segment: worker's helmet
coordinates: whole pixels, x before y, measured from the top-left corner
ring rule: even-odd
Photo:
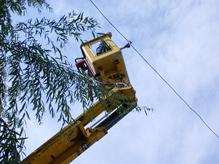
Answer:
[[[105,33],[111,38],[112,37],[112,33],[111,32],[107,32],[109,33]]]

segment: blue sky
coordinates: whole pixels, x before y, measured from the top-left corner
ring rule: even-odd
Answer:
[[[122,0],[118,1],[114,0],[108,1],[94,0],[104,12],[109,19],[133,42],[133,44],[144,56],[176,89],[203,117],[216,132],[219,133],[219,69],[218,65],[219,61],[219,0],[167,0],[163,1],[159,0]],[[109,131],[109,134],[90,148],[72,163],[82,164],[86,163],[93,164],[111,164],[115,163],[126,164],[158,164],[162,163],[175,164],[204,164],[208,163],[215,164],[219,163],[219,141],[203,124],[165,85],[145,64],[131,48],[123,51],[124,56],[131,82],[136,90],[138,99],[139,105],[153,107],[155,110],[146,117],[144,113],[132,112],[125,118]],[[55,1],[50,1],[54,10],[54,17],[62,15],[72,10],[81,11],[88,15],[96,18],[102,27],[100,30],[104,32],[112,31],[113,35],[113,40],[120,45],[127,44],[124,40],[104,19],[87,0],[76,1],[76,0],[59,0]],[[33,120],[28,123],[27,128],[32,130],[26,130],[29,137],[27,141],[27,153],[31,152],[48,139],[59,130],[60,125],[56,125],[56,120],[45,119],[43,124],[40,126]],[[72,62],[75,57],[80,56],[79,45],[74,42],[65,49],[66,54]],[[79,114],[81,107],[79,103],[72,106],[74,115]]]

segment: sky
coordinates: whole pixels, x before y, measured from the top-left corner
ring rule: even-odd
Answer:
[[[218,65],[219,61],[219,0],[162,0],[114,0],[108,1],[98,0],[94,0],[105,14],[132,43],[142,54],[189,103],[205,120],[218,134],[219,132],[219,69]],[[173,93],[132,49],[125,49],[123,53],[126,65],[131,82],[136,91],[139,106],[145,106],[152,107],[155,111],[149,112],[147,117],[143,112],[133,111],[111,129],[107,135],[87,150],[72,163],[79,164],[111,164],[115,163],[124,164],[167,164],[215,164],[219,163],[219,141],[204,125]],[[113,40],[120,46],[125,45],[126,42],[108,23],[97,11],[88,0],[59,0],[55,1],[49,1],[54,9],[53,16],[58,17],[72,10],[78,11],[82,11],[89,16],[95,17],[101,27],[100,31],[113,33]],[[56,121],[49,118],[45,118],[42,125],[39,126],[33,119],[27,125],[27,136],[29,137],[26,143],[26,149],[27,155],[55,134],[60,128]],[[70,61],[73,62],[75,57],[81,56],[79,45],[74,42],[64,50]],[[80,104],[76,104],[72,105],[74,116],[78,115],[81,110]]]

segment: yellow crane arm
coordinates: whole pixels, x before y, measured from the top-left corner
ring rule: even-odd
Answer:
[[[62,129],[50,139],[41,146],[21,162],[27,164],[51,163],[53,164],[68,163],[78,157],[79,155],[105,135],[106,135],[108,130],[120,120],[134,108],[135,108],[137,104],[137,100],[135,96],[135,92],[129,81],[124,62],[120,49],[112,42],[108,35],[105,35],[98,38],[85,43],[81,45],[82,52],[84,56],[82,61],[76,63],[80,71],[87,71],[87,73],[103,84],[118,84],[110,90],[109,94],[105,96],[105,100],[108,104],[107,111],[103,103],[97,102],[79,116],[72,122]],[[99,42],[103,42],[109,46],[108,50],[102,52],[100,56],[94,54],[91,50],[92,45]],[[114,93],[118,93],[125,96],[129,97],[128,102],[126,100],[119,105],[115,105],[110,98]],[[104,115],[95,122],[93,120],[99,116],[104,113]]]

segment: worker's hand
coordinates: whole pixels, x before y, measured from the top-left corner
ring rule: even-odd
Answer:
[[[126,48],[130,48],[132,43],[130,40],[124,47],[120,48],[121,50]]]

